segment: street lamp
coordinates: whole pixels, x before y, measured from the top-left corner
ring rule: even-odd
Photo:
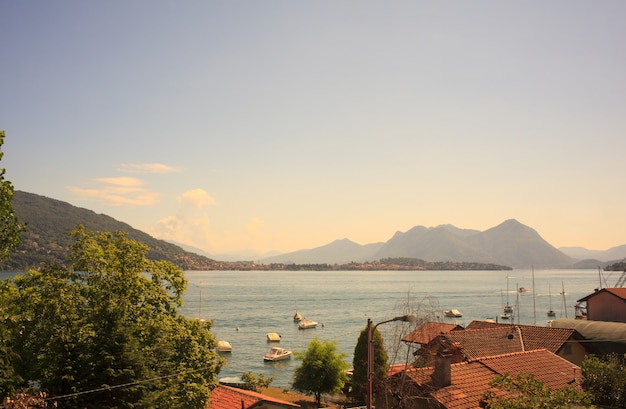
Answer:
[[[367,326],[368,332],[368,342],[367,346],[368,358],[367,378],[368,382],[368,388],[367,409],[372,409],[373,385],[372,376],[373,378],[373,332],[379,325],[394,321],[411,322],[416,322],[416,317],[412,315],[405,315],[403,316],[398,316],[388,320],[380,322],[372,326],[372,320],[368,318]]]

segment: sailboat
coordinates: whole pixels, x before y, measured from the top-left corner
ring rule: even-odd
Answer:
[[[507,320],[511,318],[512,312],[507,312],[507,308],[505,306],[504,311],[501,315],[500,313],[500,318]],[[504,298],[501,290],[501,295],[502,301],[504,304]],[[508,301],[507,304],[508,306]]]
[[[507,302],[505,306],[504,307],[504,313],[506,314],[510,314],[514,312],[514,311],[513,307],[509,304],[509,277],[507,274]],[[502,318],[505,318],[503,315]]]
[[[298,312],[297,303],[297,299],[295,302],[295,313],[293,317],[293,321],[296,322],[300,322],[303,318],[303,316]]]
[[[553,318],[551,317],[556,317],[556,313],[555,312],[552,308],[552,296],[550,284],[549,285],[549,309],[547,312],[547,316]]]

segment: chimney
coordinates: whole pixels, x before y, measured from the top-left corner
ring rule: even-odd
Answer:
[[[433,383],[435,387],[442,388],[451,385],[451,353],[447,348],[438,351],[435,355],[435,360],[434,371],[431,378]]]

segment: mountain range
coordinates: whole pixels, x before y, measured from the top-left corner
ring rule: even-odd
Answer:
[[[515,268],[600,268],[609,262],[626,259],[626,244],[603,251],[593,251],[578,247],[555,248],[546,241],[533,229],[512,218],[485,231],[463,229],[450,225],[442,225],[435,227],[416,226],[405,232],[396,232],[388,241],[362,245],[347,239],[340,239],[320,247],[271,256],[257,260],[263,264],[336,264],[359,263],[390,258],[406,257],[430,261],[490,263],[509,266]],[[67,233],[80,223],[89,229],[101,231],[124,231],[133,239],[147,244],[150,248],[149,258],[169,260],[185,270],[237,269],[237,262],[216,261],[209,255],[198,249],[157,239],[109,216],[101,214],[60,201],[31,193],[15,191],[12,205],[20,221],[27,223],[27,230],[23,237],[23,243],[0,268],[17,269],[31,268],[42,262],[64,263],[72,240]]]
[[[513,219],[505,221],[499,225],[484,231],[461,229],[451,225],[442,225],[435,227],[416,226],[406,232],[396,232],[388,242],[360,245],[348,239],[342,239],[314,249],[302,250],[261,259],[262,263],[306,264],[323,262],[340,264],[376,260],[391,257],[407,257],[431,261],[472,262],[491,263],[510,266],[514,268],[528,268],[532,266],[542,268],[595,268],[626,258],[626,245],[617,246],[605,251],[597,251],[587,250],[581,247],[568,247],[557,249],[546,241],[533,229]]]

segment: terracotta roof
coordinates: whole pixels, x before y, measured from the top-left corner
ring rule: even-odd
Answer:
[[[489,382],[499,375],[492,370],[478,363],[470,364],[465,362],[451,365],[452,380],[452,384],[446,387],[437,389],[432,383],[431,379],[434,369],[433,367],[419,368],[412,371],[407,371],[407,375],[417,383],[426,389],[431,390],[430,396],[442,404],[447,408],[451,409],[478,408],[485,391],[494,389],[489,386]]]
[[[434,367],[420,368],[414,368],[405,372],[407,376],[446,408],[453,409],[479,408],[485,392],[490,390],[495,391],[488,383],[499,375],[509,374],[513,376],[532,373],[549,388],[553,390],[572,385],[580,387],[580,368],[546,350],[542,350],[520,352],[482,358],[450,365],[451,375],[451,385],[438,389],[433,383],[431,377],[434,371]],[[575,374],[576,380],[570,384]]]
[[[518,353],[482,358],[479,361],[484,365],[496,372],[500,374],[533,374],[536,379],[542,381],[549,389],[556,390],[568,386],[576,386],[580,387],[581,379],[581,371],[579,367],[564,359],[544,349]]]
[[[572,328],[561,328],[547,327],[528,325],[517,325],[498,323],[494,323],[482,321],[472,321],[467,327],[466,331],[471,330],[492,328],[507,328],[512,332],[516,330],[521,336],[523,344],[523,350],[531,350],[544,348],[555,353],[573,336],[576,330]],[[492,353],[488,355],[496,355],[496,353]]]
[[[518,352],[524,351],[524,346],[520,332],[514,327],[503,327],[501,328],[489,328],[473,330],[455,331],[442,335],[446,339],[458,348],[465,357],[470,359],[474,358]]]
[[[275,406],[281,406],[287,408],[300,408],[300,405],[277,399],[255,392],[241,389],[220,384],[211,393],[208,409],[247,409],[266,404],[272,404]]]
[[[580,302],[585,301],[594,296],[598,294],[603,292],[607,292],[625,301],[626,301],[626,288],[604,288],[599,290],[598,290],[591,294],[583,298],[578,300],[578,302]]]
[[[460,325],[455,324],[436,322],[427,322],[401,340],[405,342],[423,344],[428,344],[433,339],[442,333],[446,333],[454,330],[463,329]]]

